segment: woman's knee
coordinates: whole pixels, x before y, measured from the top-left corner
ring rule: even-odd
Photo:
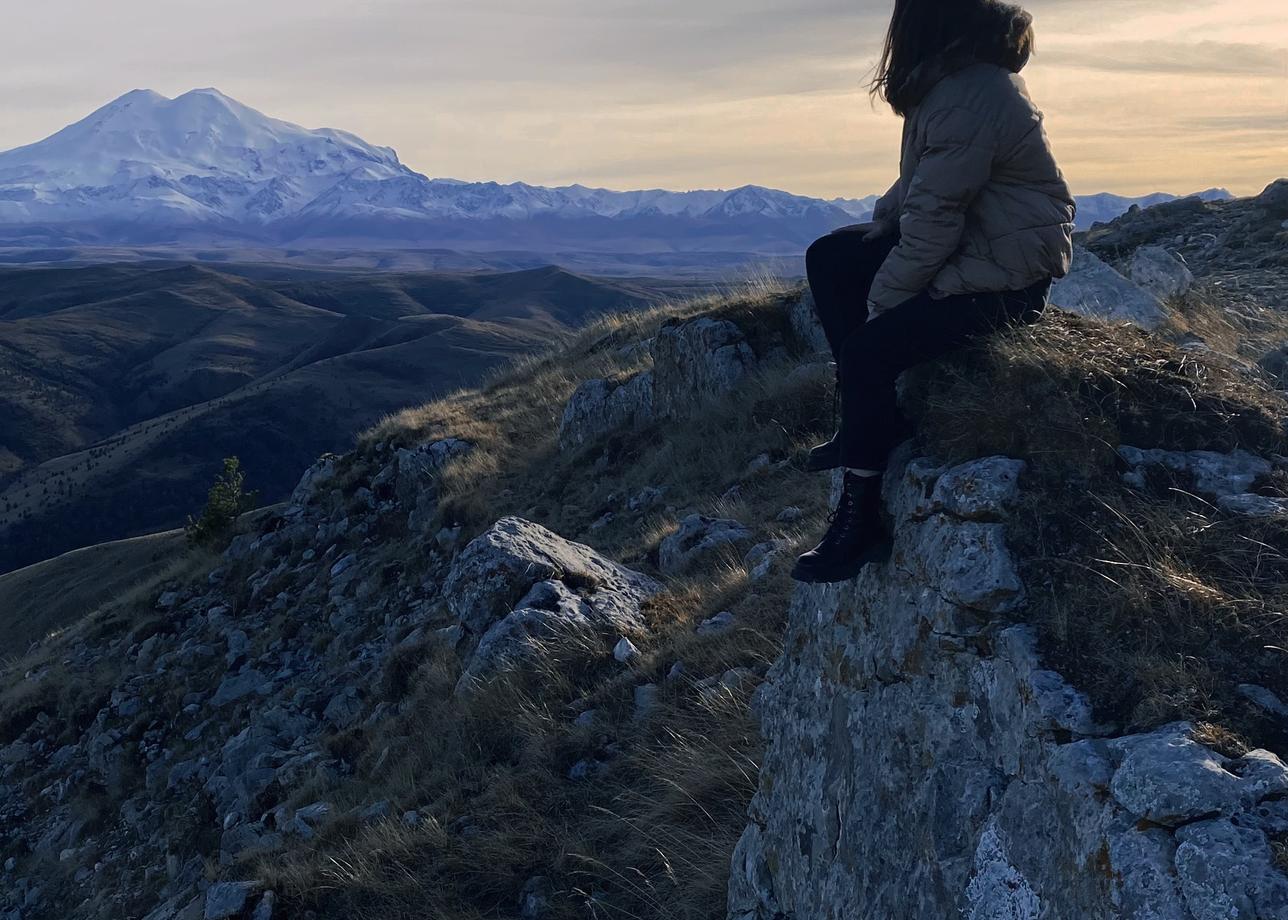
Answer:
[[[831,233],[820,238],[810,245],[806,252],[806,261],[807,271],[811,274],[834,263],[840,255],[846,248],[846,242],[843,238],[843,234]]]
[[[848,337],[842,346],[840,360],[846,374],[853,379],[860,379],[871,383],[894,379],[898,372],[889,359],[889,346],[871,325],[865,324]]]

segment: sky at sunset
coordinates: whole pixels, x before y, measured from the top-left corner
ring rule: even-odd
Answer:
[[[129,89],[145,87],[170,95],[211,85],[269,114],[311,127],[340,127],[397,150],[405,163],[430,176],[632,188],[732,187],[752,182],[825,198],[883,192],[897,168],[898,119],[870,103],[862,86],[870,72],[893,0],[365,0],[166,0],[47,0],[9,8],[0,77],[7,99],[0,118],[0,150],[38,140]],[[1075,192],[1188,192],[1217,185],[1248,195],[1288,171],[1288,1],[1265,0],[1032,0],[1040,52],[1024,73]]]

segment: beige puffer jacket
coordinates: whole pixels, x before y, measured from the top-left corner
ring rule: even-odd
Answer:
[[[871,311],[889,310],[926,290],[938,298],[952,294],[1023,289],[1047,277],[1062,277],[1069,271],[1076,205],[1054,157],[1043,127],[1043,117],[1032,101],[1018,72],[1025,59],[1005,63],[936,61],[919,75],[926,93],[907,115],[903,134],[900,178],[875,207],[874,221],[898,222],[901,238],[876,275],[869,297]],[[1027,18],[1018,8],[1006,8]]]

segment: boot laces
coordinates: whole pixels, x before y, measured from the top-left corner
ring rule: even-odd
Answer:
[[[855,498],[848,488],[844,489],[835,509],[827,515],[828,528],[824,538],[823,542],[829,544],[843,540],[853,528],[857,526],[859,517]]]

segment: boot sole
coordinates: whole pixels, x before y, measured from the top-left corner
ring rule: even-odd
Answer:
[[[889,559],[892,551],[892,542],[887,540],[867,550],[845,566],[838,567],[826,572],[814,570],[798,562],[791,572],[791,578],[796,581],[808,584],[830,584],[852,580],[868,565],[875,562],[883,562]]]

